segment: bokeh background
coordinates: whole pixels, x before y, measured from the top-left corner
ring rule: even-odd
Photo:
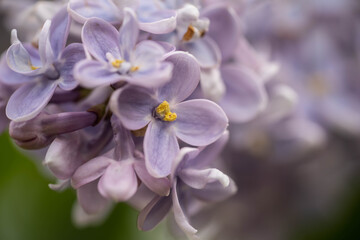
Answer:
[[[233,240],[244,239],[264,240],[275,239],[278,231],[286,231],[288,240],[355,240],[360,239],[360,164],[360,140],[355,137],[349,137],[329,130],[329,141],[322,147],[289,164],[274,164],[273,160],[265,156],[254,156],[245,152],[227,148],[226,154],[227,164],[234,167],[230,170],[232,177],[238,182],[239,193],[228,201],[215,207],[216,218],[220,218],[225,232],[230,232]],[[130,240],[141,239],[168,240],[167,225],[163,224],[150,233],[139,232],[136,227],[137,212],[125,204],[118,204],[110,216],[102,225],[82,229],[74,226],[71,220],[71,212],[75,199],[75,191],[69,190],[60,193],[50,190],[48,184],[54,181],[42,168],[41,163],[21,152],[11,141],[7,133],[0,135],[0,240],[18,240],[97,239]],[[4,18],[1,14],[0,52],[5,51],[9,45],[9,30],[4,27]],[[303,184],[312,186],[311,193]],[[258,235],[249,233],[262,231]],[[221,235],[217,239],[222,240]],[[308,180],[305,184],[304,179]]]

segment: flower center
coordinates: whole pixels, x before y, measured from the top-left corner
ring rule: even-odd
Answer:
[[[168,102],[167,101],[163,101],[155,110],[156,112],[156,116],[162,120],[168,122],[172,122],[176,120],[177,118],[177,114],[170,111],[170,107]]]
[[[32,65],[30,66],[31,70],[35,70],[40,68]]]
[[[122,63],[124,62],[124,60],[116,59],[111,62],[112,66],[116,68],[120,68]]]

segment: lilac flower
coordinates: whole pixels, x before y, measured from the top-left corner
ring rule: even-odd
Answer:
[[[15,121],[23,121],[28,120],[36,116],[47,104],[50,100],[57,86],[65,90],[73,90],[77,85],[73,77],[72,70],[75,62],[85,57],[82,45],[77,43],[71,44],[64,49],[68,34],[70,24],[70,20],[64,8],[53,18],[52,22],[48,21],[45,23],[39,39],[39,51],[28,51],[17,38],[16,30],[13,30],[12,35],[13,45],[7,50],[7,61],[10,68],[15,72],[24,76],[13,83],[15,84],[24,83],[21,87],[16,90],[9,100],[6,110],[7,117]]]
[[[58,180],[69,180],[73,175],[77,169],[79,167],[86,162],[102,153],[111,140],[113,135],[109,120],[106,120],[94,127],[87,128],[66,134],[58,135],[52,143],[47,151],[45,158],[44,163]]]
[[[207,37],[192,43],[185,43],[183,46],[191,52],[199,61],[202,67],[201,82],[201,87],[204,97],[217,102],[225,111],[231,122],[239,123],[248,121],[252,119],[264,109],[267,101],[267,97],[265,91],[262,77],[255,72],[257,65],[251,65],[245,66],[236,61],[236,50],[241,38],[239,20],[233,9],[222,5],[215,5],[204,9],[201,16],[208,18],[211,22]],[[248,59],[254,59],[253,53],[249,51],[244,51],[240,53],[243,58]],[[216,49],[217,54],[212,54],[213,50],[208,49]]]
[[[171,32],[176,28],[176,11],[167,8],[165,3],[161,1],[153,0],[124,1],[120,0],[92,0],[88,1],[80,0],[71,0],[68,6],[68,10],[74,20],[80,23],[85,23],[88,19],[95,17],[100,18],[113,24],[121,23],[125,14],[124,8],[128,7],[133,9],[138,17],[138,24],[140,29],[144,31],[156,34],[163,34]]]
[[[92,159],[80,167],[77,170],[72,178],[72,184],[76,190],[77,189],[84,185],[99,179],[98,189],[100,194],[104,197],[116,201],[127,201],[134,195],[138,187],[138,182],[137,177],[150,189],[162,196],[168,195],[170,190],[170,184],[168,178],[156,179],[148,174],[145,168],[145,164],[141,156],[141,154],[136,156],[135,147],[130,131],[125,129],[116,118],[112,120],[112,124],[114,132],[115,149],[113,154],[109,154]]]
[[[75,76],[83,86],[91,88],[102,85],[109,85],[121,81],[125,81],[135,85],[147,87],[155,87],[163,84],[171,78],[172,70],[172,63],[162,61],[166,51],[162,46],[152,41],[143,41],[136,45],[138,37],[139,31],[134,13],[129,9],[125,11],[125,17],[124,22],[119,32],[110,24],[100,19],[94,18],[87,21],[83,28],[82,37],[83,43],[86,49],[96,60],[92,60],[86,59],[77,64],[75,70]]]
[[[171,176],[172,184],[172,191],[170,196],[166,197],[155,197],[140,213],[138,220],[138,225],[139,229],[146,231],[150,230],[156,226],[167,214],[171,208],[173,209],[175,221],[189,239],[198,239],[197,230],[188,223],[188,217],[186,213],[187,209],[182,201],[186,195],[190,195],[194,198],[207,202],[214,202],[221,201],[233,195],[236,191],[236,187],[232,180],[226,175],[217,169],[207,167],[212,164],[225,145],[228,139],[227,131],[218,141],[202,149],[186,148],[181,149],[173,163]]]
[[[184,101],[194,90],[198,84],[200,71],[196,61],[191,55],[180,52],[174,52],[168,56],[167,60],[174,64],[173,78],[167,84],[155,90],[139,88],[130,86],[116,91],[112,96],[110,103],[110,107],[125,127],[131,130],[136,130],[141,129],[147,126],[144,141],[144,150],[146,166],[150,174],[155,177],[166,177],[170,172],[172,162],[179,150],[178,138],[189,144],[197,146],[205,146],[217,140],[226,129],[228,122],[226,115],[220,107],[211,101],[205,100],[194,100]]]

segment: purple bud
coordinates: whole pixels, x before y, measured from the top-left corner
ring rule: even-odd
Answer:
[[[10,135],[14,140],[16,144],[22,148],[27,149],[39,149],[48,146],[57,135],[71,132],[93,125],[97,121],[98,117],[94,112],[66,112],[68,113],[50,114],[42,113],[33,119],[28,121],[22,122],[11,122],[9,131]]]

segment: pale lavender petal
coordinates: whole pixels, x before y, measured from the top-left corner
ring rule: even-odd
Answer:
[[[114,92],[110,100],[110,107],[113,112],[119,119],[124,126],[128,129],[132,130],[136,130],[140,129],[144,127],[151,121],[153,108],[159,104],[154,95],[150,90],[144,88],[136,87],[132,87],[130,86],[123,89],[120,89]]]
[[[41,81],[35,82],[28,83],[22,86],[13,93],[9,100],[8,104],[6,108],[6,114],[8,118],[14,121],[25,121],[31,119],[40,113],[43,108],[47,105],[54,93],[57,86],[57,83],[53,81]]]
[[[130,131],[126,129],[125,128],[121,123],[119,119],[114,115],[111,119],[111,126],[112,124],[114,138],[113,138],[115,145],[115,160],[123,160],[132,159],[134,158],[135,144],[132,138],[132,135]]]
[[[106,54],[109,53],[116,59],[122,59],[121,57],[119,43],[119,34],[115,27],[114,27],[109,23],[101,19],[97,18],[90,18],[85,24],[82,31],[82,39],[85,49],[95,58],[100,61],[107,62]]]
[[[223,61],[229,60],[234,54],[238,41],[241,28],[239,19],[235,11],[231,8],[227,6],[214,6],[207,8],[202,11],[202,16],[208,18],[211,23],[209,27],[209,31],[207,33],[217,44],[222,54]]]
[[[230,179],[230,184],[226,187],[224,187],[221,183],[217,181],[212,183],[207,184],[204,189],[190,189],[190,192],[191,190],[193,196],[203,201],[212,202],[219,202],[224,200],[230,197],[236,193],[237,189],[236,185],[232,179]]]
[[[171,209],[172,205],[172,200],[171,196],[164,197],[158,196],[156,196],[140,213],[138,217],[137,223],[138,229],[142,230],[143,231],[149,231],[153,229],[155,227],[164,219]]]
[[[222,99],[220,100],[219,105],[223,108],[232,123],[233,122],[240,123],[248,121],[254,118],[266,107],[267,101],[267,97],[265,89],[263,84],[261,80],[252,72],[248,69],[244,67],[234,66],[226,66],[221,69],[222,77],[224,81],[226,88],[226,92]]]
[[[55,15],[51,22],[51,25],[49,31],[49,39],[53,54],[56,60],[59,56],[61,52],[65,47],[69,32],[71,20],[66,8],[64,7]]]
[[[120,23],[122,17],[122,13],[111,0],[71,0],[68,6],[68,11],[72,18],[79,23],[84,24],[90,17],[95,17],[103,19],[108,22],[113,23]]]
[[[145,40],[136,45],[136,48],[132,56],[131,60],[133,64],[139,67],[139,71],[147,71],[155,67],[163,57],[166,52],[165,51],[163,47],[159,44],[153,41],[147,40]]]
[[[76,43],[74,43],[67,46],[62,53],[60,59],[60,63],[57,67],[57,69],[59,69],[62,81],[59,84],[60,88],[67,91],[72,90],[77,87],[78,83],[74,78],[73,73],[73,69],[76,63],[85,58],[85,53],[82,44]]]
[[[175,106],[173,112],[177,113],[177,118],[175,122],[175,128],[176,136],[185,142],[191,145],[198,146],[204,146],[210,144],[214,142],[222,136],[228,125],[228,120],[226,115],[222,109],[216,104],[208,100],[200,99],[191,100],[180,103]]]
[[[145,16],[141,14],[138,14],[139,18],[139,27],[141,30],[155,34],[164,34],[172,32],[176,27],[176,11],[170,10],[164,10],[160,11],[153,11]]]
[[[145,162],[141,161],[136,161],[134,164],[134,168],[137,174],[137,175],[144,184],[152,191],[161,196],[168,196],[170,193],[170,189],[171,187],[170,182],[168,178],[155,178],[150,175],[147,170],[145,164]]]
[[[135,49],[135,46],[139,36],[139,32],[138,23],[135,14],[132,9],[128,8],[125,8],[124,13],[124,18],[120,31],[119,37],[121,50],[122,50],[123,56],[128,62],[130,59],[131,52]]]
[[[148,171],[153,177],[160,178],[168,176],[171,172],[171,167],[173,162],[179,151],[179,145],[173,128],[171,123],[161,122],[162,121],[153,120],[148,126],[147,130],[145,134],[144,143],[144,151],[145,157],[146,167]]]
[[[6,60],[6,54],[4,54],[1,56],[0,65],[0,76],[1,74],[0,81],[3,83],[10,85],[15,85],[25,83],[34,80],[34,77],[28,76],[15,72],[9,68],[9,67]]]
[[[81,145],[82,140],[80,136],[79,132],[74,132],[69,134],[61,135],[54,140],[50,146],[46,154],[44,163],[50,170],[58,179],[67,179],[71,178],[74,173],[79,166],[84,163],[84,159],[78,156],[78,152]]]
[[[79,203],[85,212],[89,214],[94,214],[102,212],[107,210],[109,204],[110,204],[109,200],[106,199],[100,195],[97,189],[98,181],[94,181],[94,182],[89,183],[81,187],[77,190],[77,198],[79,202]]]
[[[101,195],[109,199],[119,202],[123,202],[128,200],[136,193],[138,186],[138,181],[135,172],[133,168],[133,161],[120,161],[118,162],[114,162],[109,165],[104,174],[100,179],[98,189]]]
[[[200,148],[199,151],[200,149],[199,155],[195,158],[189,158],[189,160],[184,164],[188,167],[195,168],[193,169],[198,169],[210,166],[219,156],[229,139],[229,131],[226,130],[223,134],[218,140],[211,144],[205,147]]]
[[[24,47],[21,42],[18,41],[13,44],[10,47],[7,51],[6,56],[7,63],[10,69],[14,71],[15,72],[30,76],[35,76],[39,74],[40,73],[40,69],[33,70],[32,68],[32,64],[29,52]]]
[[[100,156],[89,161],[80,166],[73,175],[71,181],[72,186],[76,189],[80,187],[97,179],[102,176],[107,168],[114,160],[104,156]]]
[[[173,75],[170,81],[159,89],[159,100],[162,101],[167,100],[170,104],[180,102],[184,100],[191,95],[191,94],[196,88],[199,82],[200,78],[200,68],[198,63],[194,57],[187,53],[183,52],[173,52],[165,59],[173,64]]]
[[[219,48],[215,42],[211,39],[207,37],[204,38],[200,39],[196,41],[183,44],[184,45],[180,48],[182,49],[189,52],[191,54],[197,59],[199,63],[202,68],[210,68],[219,66],[221,62],[221,53]]]
[[[92,60],[84,59],[75,65],[73,72],[75,79],[83,86],[87,88],[93,88],[106,85],[109,86],[114,83],[121,81],[126,81],[130,79],[126,76],[122,76],[116,72],[110,70],[108,65],[103,62]]]
[[[184,169],[179,172],[179,176],[183,182],[192,188],[197,189],[203,189],[207,184],[215,182],[219,182],[223,187],[227,187],[230,183],[230,180],[228,176],[223,173],[219,170],[214,168],[204,169],[200,170],[191,168],[188,168]]]
[[[173,207],[174,217],[176,222],[180,228],[186,235],[189,239],[199,239],[197,235],[196,234],[198,231],[190,225],[189,221],[188,220],[183,211],[179,201],[178,195],[177,184],[175,179],[174,185],[172,189],[172,195]]]
[[[131,84],[140,86],[148,88],[155,88],[161,86],[162,86],[170,80],[172,76],[173,72],[173,64],[169,62],[163,62],[159,63],[152,69],[145,71],[140,70],[134,73],[129,81]]]
[[[51,22],[50,20],[46,20],[40,33],[39,38],[38,45],[40,58],[43,66],[46,66],[53,63],[52,62],[55,60],[55,57],[50,43],[49,36],[51,24]]]
[[[172,182],[177,178],[179,172],[185,167],[186,167],[187,163],[193,159],[198,159],[196,158],[199,153],[200,152],[198,148],[184,147],[183,147],[178,154],[174,160],[172,166],[171,173],[170,177]]]

